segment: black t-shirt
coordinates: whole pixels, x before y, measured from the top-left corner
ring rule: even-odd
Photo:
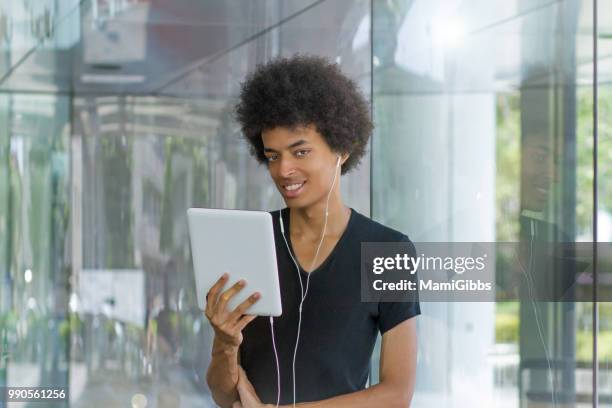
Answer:
[[[296,402],[316,401],[364,389],[370,370],[370,360],[378,331],[383,333],[400,323],[421,313],[419,303],[361,302],[360,254],[362,242],[410,242],[406,235],[378,223],[351,209],[351,215],[345,231],[327,259],[311,273],[308,292],[303,306],[300,336],[296,361]],[[281,233],[278,210],[272,212],[274,228],[283,314],[274,319],[274,331],[279,360],[281,379],[281,404],[293,403],[292,364],[297,333],[298,315],[301,291],[296,268],[290,257]],[[243,331],[243,342],[240,348],[241,363],[262,401],[271,404],[276,403],[277,393],[276,363],[272,344],[269,317],[257,317]],[[285,208],[282,212],[287,242],[291,247],[290,239],[289,209]],[[305,289],[308,274],[300,269],[300,275]]]

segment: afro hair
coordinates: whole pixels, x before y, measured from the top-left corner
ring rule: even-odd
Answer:
[[[368,103],[360,92],[357,84],[343,74],[338,66],[321,57],[298,55],[288,58],[277,58],[265,64],[258,65],[253,73],[248,76],[241,86],[240,99],[236,107],[236,115],[244,136],[249,143],[250,151],[261,164],[267,163],[261,135],[263,131],[279,127],[295,128],[301,126],[314,125],[332,150],[337,153],[350,155],[343,165],[341,173],[344,174],[357,166],[365,153],[367,144],[373,128]]]

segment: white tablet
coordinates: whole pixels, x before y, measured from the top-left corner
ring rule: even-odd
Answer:
[[[258,211],[190,208],[187,212],[198,303],[201,308],[205,309],[206,295],[211,288],[226,271],[230,276],[222,291],[226,290],[242,278],[246,281],[245,287],[229,300],[227,308],[230,312],[254,292],[259,292],[262,296],[246,313],[265,316],[280,316],[282,311],[272,217],[268,212]]]

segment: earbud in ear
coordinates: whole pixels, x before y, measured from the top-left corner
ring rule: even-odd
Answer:
[[[338,158],[336,167],[339,167],[340,166],[341,156],[339,155],[338,154]]]

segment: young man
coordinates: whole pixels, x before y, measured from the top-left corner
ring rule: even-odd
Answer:
[[[280,403],[289,407],[296,400],[299,407],[409,407],[414,386],[416,361],[416,326],[414,317],[420,313],[419,303],[361,303],[360,252],[362,242],[409,242],[408,236],[373,221],[345,205],[341,197],[340,176],[357,166],[365,151],[372,127],[367,103],[354,82],[345,77],[336,65],[316,57],[295,56],[276,60],[258,67],[243,85],[237,112],[238,120],[252,152],[259,162],[266,164],[272,179],[288,207],[271,213],[273,217],[283,311],[282,316],[274,319],[274,334],[280,367]],[[277,400],[277,369],[269,318],[246,315],[246,310],[259,299],[256,293],[232,311],[226,309],[227,301],[246,285],[238,283],[230,288],[223,288],[226,279],[222,279],[208,292],[206,314],[215,331],[212,361],[206,376],[215,401],[222,407],[274,407]],[[377,332],[381,332],[380,383],[365,389]]]

